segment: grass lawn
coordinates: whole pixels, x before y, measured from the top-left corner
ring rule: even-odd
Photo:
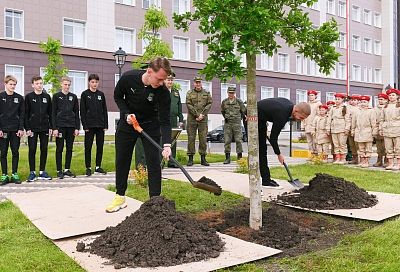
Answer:
[[[269,271],[273,268],[281,267],[283,271],[394,271],[400,271],[400,263],[397,258],[400,251],[400,220],[392,219],[378,225],[372,224],[370,228],[358,235],[346,236],[336,247],[326,250],[312,253],[293,258],[273,259],[263,260],[222,270],[220,271]],[[61,252],[46,238],[9,202],[0,203],[0,250],[1,254],[0,263],[0,271],[83,271],[69,258]],[[396,193],[400,193],[398,183],[399,177],[398,173],[379,172],[334,165],[310,165],[290,166],[294,176],[304,182],[308,182],[316,173],[321,172],[345,178],[368,190]],[[204,191],[195,189],[188,183],[173,181],[166,181],[163,186],[163,195],[176,201],[178,210],[194,214],[207,210],[219,210],[228,208],[241,201],[244,197],[225,192],[220,197],[216,197]],[[147,200],[147,189],[130,184],[128,188],[127,195],[143,201]],[[282,179],[288,179],[283,167],[272,168],[272,177]]]

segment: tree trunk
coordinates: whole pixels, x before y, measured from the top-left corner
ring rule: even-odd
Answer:
[[[247,69],[246,82],[247,80],[247,114],[248,136],[248,146],[249,178],[250,206],[249,226],[253,229],[258,230],[262,225],[262,212],[261,189],[259,166],[258,141],[258,120],[257,105],[256,82],[256,55],[252,54],[246,53]]]

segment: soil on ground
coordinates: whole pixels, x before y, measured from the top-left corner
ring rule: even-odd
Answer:
[[[224,243],[213,228],[209,227],[206,223],[201,222],[176,211],[174,202],[166,199],[160,196],[152,198],[143,204],[136,212],[129,216],[117,226],[108,228],[97,238],[89,246],[89,251],[102,257],[109,259],[116,268],[121,268],[126,266],[133,267],[147,267],[170,266],[212,258],[218,257],[224,248]]]
[[[372,207],[378,203],[376,196],[370,194],[365,190],[358,187],[355,183],[347,181],[342,178],[333,176],[326,174],[319,173],[310,181],[309,185],[292,193],[284,194],[277,197],[278,201],[295,206],[312,209],[323,209],[327,210],[342,209],[358,209]]]

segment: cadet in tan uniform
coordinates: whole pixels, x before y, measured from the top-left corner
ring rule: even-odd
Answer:
[[[336,161],[335,160],[334,147],[331,134],[329,134],[330,144],[331,142],[330,150],[331,148],[331,154],[333,158],[333,161],[332,162]],[[329,100],[331,101],[327,101],[326,105],[328,106],[328,110],[327,114],[329,117],[329,113],[335,104],[336,104],[335,101]]]
[[[358,155],[357,151],[358,149],[357,144],[354,138],[354,136],[350,135],[348,137],[348,156],[349,164],[358,164]],[[347,106],[347,111],[349,112],[351,119],[353,115],[356,115],[359,110],[359,106],[358,106],[361,95],[355,94],[351,96]]]
[[[186,98],[186,104],[188,109],[187,122],[187,126],[188,144],[187,153],[189,157],[188,161],[187,166],[193,166],[193,157],[195,153],[195,144],[197,129],[199,133],[199,153],[201,157],[201,165],[208,166],[210,165],[206,160],[206,154],[208,125],[207,123],[208,119],[208,113],[211,107],[212,103],[212,98],[209,92],[203,89],[201,82],[202,78],[197,75],[194,79],[194,89],[188,92]]]
[[[396,89],[389,89],[386,93],[388,94],[389,102],[384,109],[380,119],[379,126],[379,131],[380,135],[384,137],[384,140],[388,162],[387,170],[399,170],[400,166],[400,108],[397,100],[399,94],[400,96],[400,91]],[[394,159],[397,158],[396,164],[394,164]]]
[[[309,90],[307,91],[308,99],[308,104],[310,105],[311,109],[311,113],[306,119],[301,122],[301,127],[305,132],[306,137],[307,139],[308,147],[312,155],[313,156],[317,155],[318,151],[317,153],[316,142],[315,137],[312,136],[312,127],[314,119],[318,114],[319,108],[319,106],[323,104],[319,101],[317,99],[318,92],[315,90]]]
[[[328,134],[326,129],[326,125],[328,118],[327,114],[328,112],[329,107],[326,105],[320,105],[319,108],[319,114],[314,118],[312,126],[312,134],[315,138],[317,149],[318,155],[321,155],[323,160],[327,162],[329,150],[329,148],[331,144],[331,139]]]
[[[360,157],[359,166],[365,168],[369,167],[369,160],[372,153],[373,137],[377,135],[378,131],[376,116],[375,110],[369,107],[370,96],[360,96],[360,103],[359,101],[360,108],[358,111],[354,111],[352,115],[352,127],[351,132],[358,147],[358,153]]]
[[[234,95],[236,91],[235,87],[228,87],[228,98],[224,99],[221,104],[221,112],[225,120],[224,125],[224,148],[226,159],[223,164],[229,164],[230,160],[231,144],[233,139],[236,144],[236,150],[238,159],[242,158],[242,154],[243,150],[242,145],[242,137],[243,137],[241,125],[241,121],[246,112],[246,109],[243,102]]]
[[[385,164],[383,164],[383,159],[386,155],[384,140],[383,136],[379,135],[379,132],[375,139],[377,150],[377,155],[378,153],[377,162],[372,166],[377,167],[381,167]],[[383,109],[384,109],[388,102],[388,95],[384,93],[380,93],[379,95],[378,93],[378,105],[376,105],[375,110],[377,118],[378,124],[378,126],[380,121],[383,113]]]
[[[347,137],[350,131],[350,127],[351,123],[350,115],[347,111],[346,107],[344,104],[344,99],[346,95],[342,93],[335,93],[335,106],[333,106],[329,114],[327,125],[327,129],[328,133],[332,135],[332,139],[334,147],[335,160],[334,163],[339,164],[345,164],[345,159],[347,151]]]

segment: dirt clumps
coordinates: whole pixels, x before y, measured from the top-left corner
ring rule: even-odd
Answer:
[[[213,228],[211,228],[204,223],[196,220],[176,211],[174,202],[160,196],[152,198],[141,206],[139,210],[129,216],[122,222],[114,227],[109,227],[97,238],[89,246],[89,251],[102,257],[109,259],[115,268],[132,267],[146,267],[169,266],[178,265],[183,263],[194,262],[210,258],[218,257],[224,247],[224,243]]]
[[[378,203],[376,196],[370,194],[365,190],[358,187],[355,183],[347,181],[342,178],[329,175],[327,174],[319,173],[310,181],[309,185],[292,193],[284,194],[277,197],[277,201],[287,204],[312,209],[323,209],[327,210],[342,209],[359,209],[372,207]]]

